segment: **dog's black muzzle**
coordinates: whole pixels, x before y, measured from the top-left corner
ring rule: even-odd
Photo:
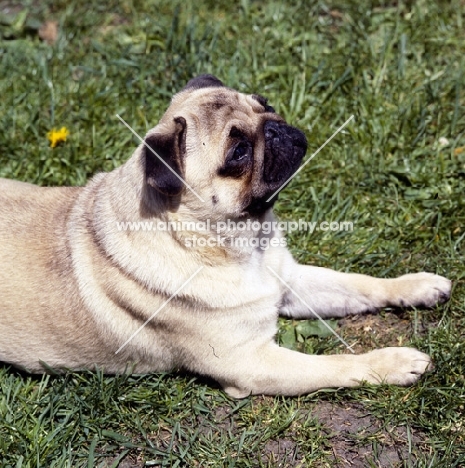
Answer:
[[[282,187],[297,170],[307,150],[307,141],[305,136],[300,130],[281,122],[270,120],[265,122],[264,126],[265,142],[265,152],[264,156],[262,178],[258,192],[248,206],[246,210],[250,215],[258,215],[263,213],[273,205],[279,195],[274,193]]]
[[[307,141],[305,135],[299,130],[284,123],[273,121],[267,121],[264,126],[265,142],[264,168],[263,173],[263,181],[272,188],[276,189],[290,177],[298,168],[307,149]]]

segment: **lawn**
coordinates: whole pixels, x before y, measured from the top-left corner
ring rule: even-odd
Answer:
[[[410,389],[387,386],[321,391],[297,398],[252,397],[236,401],[227,397],[215,383],[188,375],[105,376],[94,372],[40,377],[24,374],[6,365],[0,365],[0,467],[392,467],[464,467],[465,461],[465,7],[464,1],[335,2],[287,1],[113,1],[91,3],[73,0],[12,2],[0,0],[0,176],[45,185],[83,185],[96,172],[113,170],[129,157],[138,143],[115,116],[119,114],[140,134],[154,126],[168,105],[171,95],[198,73],[212,73],[239,91],[263,94],[287,121],[304,130],[309,142],[308,158],[353,114],[354,118],[304,169],[282,193],[275,209],[281,220],[351,221],[353,232],[320,231],[291,233],[288,238],[291,251],[300,262],[384,277],[425,270],[446,276],[454,282],[451,302],[431,310],[386,311],[331,323],[359,352],[387,345],[412,345],[432,355],[436,368]],[[308,323],[282,321],[278,338],[283,345],[315,354],[345,352],[341,342]],[[66,141],[51,149],[47,132],[65,127],[70,131]]]

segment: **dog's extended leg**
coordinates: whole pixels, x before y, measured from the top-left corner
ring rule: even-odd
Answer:
[[[289,287],[283,285],[285,293],[280,309],[280,314],[294,318],[316,318],[310,309],[318,313],[322,317],[342,317],[347,315],[376,310],[383,307],[431,307],[446,300],[450,297],[451,283],[448,279],[429,273],[421,273],[407,274],[397,278],[389,279],[376,278],[365,275],[339,272],[324,268],[295,264],[293,269],[281,278]]]
[[[308,355],[282,348],[274,343],[269,343],[236,363],[230,376],[218,379],[227,393],[236,398],[242,398],[251,394],[286,395],[297,395],[311,392],[322,388],[337,387],[354,387],[364,382],[403,385],[413,384],[430,367],[430,357],[412,348],[386,348],[359,355],[332,355],[322,356]]]

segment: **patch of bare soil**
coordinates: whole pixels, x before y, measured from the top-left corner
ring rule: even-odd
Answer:
[[[9,15],[13,15],[18,13],[22,11],[25,7],[20,4],[20,3],[2,0],[0,2],[0,13],[2,14]]]
[[[270,440],[266,443],[261,455],[261,459],[265,466],[282,467],[302,467],[302,463],[298,461],[301,459],[301,454],[299,457],[299,452],[297,444],[291,440],[283,438],[284,439]]]
[[[354,350],[358,353],[365,352],[372,349],[390,346],[406,346],[414,334],[423,334],[426,330],[426,326],[422,323],[417,323],[415,330],[411,316],[406,312],[401,312],[397,313],[386,311],[379,314],[372,314],[356,315],[339,320],[339,325],[345,336],[351,344],[355,342]]]
[[[370,465],[385,468],[396,468],[415,463],[415,458],[408,449],[413,447],[415,453],[427,451],[426,436],[418,431],[408,430],[405,426],[393,427],[387,426],[370,414],[362,405],[349,403],[342,405],[323,401],[316,404],[311,413],[318,420],[328,440],[322,448],[329,456],[331,468],[365,468]],[[294,424],[299,424],[299,416],[293,425],[277,438],[268,440],[263,446],[257,447],[257,465],[278,468],[303,468],[308,466],[305,462],[305,454],[295,440]],[[207,421],[201,417],[197,417],[198,431],[205,436],[214,438],[218,431],[225,431],[239,434],[243,429],[238,428],[228,406],[216,408],[215,421]],[[173,438],[172,427],[160,427],[158,433],[149,435],[152,442],[161,452],[179,450],[179,439]],[[144,466],[144,457],[132,452],[119,463],[119,468],[140,468]],[[108,459],[107,466],[112,466],[117,457]]]
[[[392,467],[398,467],[403,466],[404,462],[413,462],[412,455],[409,455],[409,446],[423,445],[426,436],[419,432],[408,432],[406,427],[384,427],[379,420],[368,414],[360,404],[349,404],[341,406],[326,402],[321,402],[315,408],[313,413],[329,436],[334,459],[332,467],[340,467],[363,468],[367,466]]]

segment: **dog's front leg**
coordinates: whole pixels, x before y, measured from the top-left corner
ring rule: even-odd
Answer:
[[[322,388],[339,387],[352,387],[360,385],[362,382],[407,385],[413,384],[430,367],[430,357],[412,348],[386,348],[359,355],[332,355],[322,356],[308,355],[282,348],[274,343],[269,343],[238,359],[232,366],[228,366],[228,373],[222,367],[222,377],[218,379],[227,393],[236,398],[242,398],[251,394],[284,395],[298,395],[308,393]]]
[[[389,306],[396,307],[431,307],[446,300],[450,297],[451,283],[448,279],[429,273],[423,273],[408,274],[392,279],[382,279],[359,274],[339,272],[324,268],[294,264],[293,268],[284,276],[279,279],[283,282],[284,292],[280,313],[285,316],[295,318],[315,318],[314,311],[322,317],[342,317],[347,315],[370,311]]]

